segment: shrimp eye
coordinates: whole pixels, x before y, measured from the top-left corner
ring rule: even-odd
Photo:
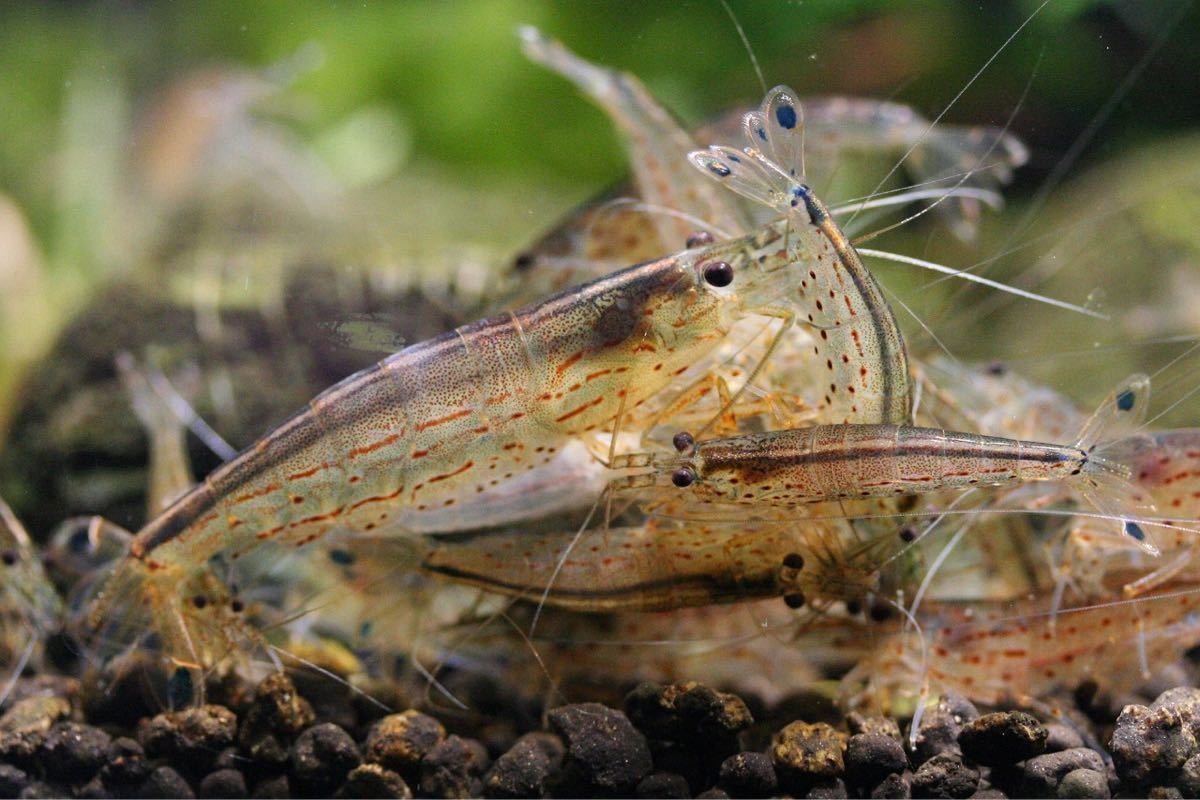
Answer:
[[[673,445],[678,452],[682,453],[691,449],[695,444],[693,436],[689,433],[685,431],[681,431],[672,438]]]
[[[804,557],[797,553],[788,553],[783,560],[783,566],[797,571],[803,569],[805,562]]]
[[[899,530],[899,538],[906,543],[912,543],[917,537],[917,530],[912,526],[905,526]]]
[[[798,609],[804,606],[806,602],[805,596],[801,593],[793,593],[784,595],[783,600],[788,607],[794,609]]]
[[[676,487],[683,488],[690,486],[696,479],[696,475],[693,469],[689,467],[682,467],[674,471],[672,478],[672,482]]]
[[[706,265],[703,270],[703,276],[705,281],[709,284],[715,287],[724,287],[730,285],[734,278],[734,269],[728,262],[722,261],[716,261]]]
[[[193,605],[198,609],[202,609],[206,607],[208,602],[207,597],[201,594],[193,597],[192,600]]]
[[[244,603],[241,599],[233,598],[230,604],[230,608],[233,613],[241,613],[245,607]]]
[[[697,231],[689,235],[685,244],[686,249],[691,249],[713,243],[714,237],[707,231]]]
[[[0,554],[0,561],[2,561],[4,565],[9,566],[15,565],[18,559],[17,553],[12,550],[7,550]]]
[[[89,537],[86,530],[80,529],[71,535],[68,540],[68,547],[71,552],[75,554],[82,554],[88,551],[90,544]]]

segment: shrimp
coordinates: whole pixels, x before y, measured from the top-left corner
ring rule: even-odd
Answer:
[[[0,694],[0,705],[6,700],[16,680],[31,661],[37,664],[45,639],[60,628],[62,609],[61,600],[46,574],[36,548],[24,527],[4,501],[0,499],[0,566],[4,579],[0,584],[0,662],[8,674]]]

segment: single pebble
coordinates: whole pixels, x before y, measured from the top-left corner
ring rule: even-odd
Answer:
[[[173,798],[181,800],[188,800],[196,796],[185,779],[175,770],[167,766],[160,766],[152,771],[139,789],[138,796],[142,798]]]
[[[147,762],[143,748],[138,742],[127,737],[118,737],[110,742],[105,755],[105,762],[100,771],[100,776],[108,787],[119,787],[136,785],[142,783],[150,773],[150,766]]]
[[[1145,797],[1149,800],[1183,800],[1183,794],[1176,786],[1155,786],[1146,791]]]
[[[718,786],[734,797],[745,798],[764,798],[776,795],[778,782],[771,756],[759,752],[747,751],[726,758],[721,764],[719,771]]]
[[[196,773],[203,773],[221,750],[233,743],[237,732],[237,716],[224,706],[206,705],[177,712],[162,713],[148,720],[144,719],[138,724],[138,740],[150,758],[177,759],[179,764]]]
[[[1118,775],[1122,782],[1132,787],[1171,783],[1185,762],[1200,751],[1196,729],[1200,699],[1200,689],[1179,688],[1164,692],[1150,706],[1128,705],[1120,712],[1108,746]]]
[[[912,796],[916,798],[968,798],[978,789],[980,775],[978,770],[963,763],[962,758],[955,754],[944,752],[932,757],[923,763],[914,773],[911,786]]]
[[[566,749],[560,781],[564,791],[583,794],[598,792],[608,794],[629,795],[651,770],[653,765],[650,751],[644,735],[634,727],[624,713],[596,703],[583,703],[563,706],[551,710],[547,716],[550,727],[563,739]]]
[[[652,773],[641,780],[634,791],[637,798],[690,798],[691,794],[687,780],[682,776],[676,773],[659,771]]]
[[[88,725],[70,722],[55,723],[47,734],[43,743],[43,770],[54,778],[71,782],[85,782],[93,776],[105,762],[108,748],[111,741],[109,734],[98,728]]]
[[[908,759],[900,742],[890,736],[879,733],[861,733],[849,737],[844,757],[846,780],[854,787],[867,789],[874,786],[890,774],[903,772],[908,766]]]
[[[200,782],[198,788],[198,796],[202,798],[246,798],[248,794],[245,778],[241,771],[234,769],[219,769],[205,776]]]
[[[485,747],[478,740],[464,738],[451,734],[431,750],[421,761],[419,787],[421,794],[428,797],[443,798],[475,797],[480,795],[482,790],[482,776],[489,765],[490,760]]]
[[[879,782],[871,791],[870,797],[879,800],[908,800],[911,796],[911,777],[904,774],[892,773]]]
[[[297,737],[291,749],[291,773],[298,786],[313,794],[328,793],[342,785],[349,771],[361,763],[361,755],[352,737],[339,726],[329,723],[322,723],[308,728]]]
[[[36,695],[17,700],[0,719],[0,732],[12,733],[27,732],[46,732],[56,723],[69,717],[71,710],[70,704],[66,699],[51,695]]]
[[[1057,789],[1057,797],[1067,799],[1099,798],[1105,800],[1111,797],[1107,779],[1103,773],[1085,768],[1080,768],[1072,771],[1063,776]]]
[[[1045,725],[1047,732],[1045,752],[1054,752],[1086,746],[1083,738],[1075,728],[1061,723],[1049,723]]]
[[[411,800],[412,794],[408,785],[399,774],[376,763],[367,763],[354,768],[348,775],[346,781],[336,794],[337,798],[371,798],[375,799],[398,798],[402,800]]]
[[[718,787],[713,787],[702,792],[696,795],[696,800],[729,800],[730,796],[728,793]]]
[[[857,712],[851,712],[847,717],[847,725],[852,735],[865,734],[882,734],[901,741],[901,732],[898,724],[894,718],[881,716],[865,716]]]
[[[927,708],[920,722],[912,749],[912,759],[914,764],[919,765],[933,756],[942,753],[962,754],[957,739],[962,727],[979,716],[977,709],[968,699],[954,693],[947,693],[940,698],[938,702]]]
[[[1191,757],[1182,765],[1176,783],[1185,797],[1194,798],[1200,798],[1200,753]]]
[[[369,731],[364,746],[364,761],[378,764],[388,769],[415,777],[420,763],[424,756],[445,739],[446,733],[441,723],[426,714],[411,709],[401,713],[389,715],[376,722]]]
[[[824,778],[814,783],[805,794],[805,798],[812,800],[840,800],[849,797],[847,786],[841,778]]]
[[[28,773],[13,765],[0,763],[0,798],[17,798],[31,781]]]
[[[847,736],[826,723],[811,724],[801,721],[791,723],[776,733],[770,746],[770,751],[781,789],[801,795],[815,782],[823,778],[833,778],[841,775],[844,769],[843,755],[846,747]]]
[[[286,773],[262,778],[254,787],[250,797],[258,800],[285,800],[292,797],[290,782]]]
[[[498,757],[485,779],[483,792],[486,797],[505,798],[540,797],[546,793],[549,783],[560,770],[564,754],[564,747],[560,738],[552,734],[536,732],[521,736],[508,751]]]
[[[1022,711],[1010,711],[986,714],[966,723],[960,732],[957,739],[964,757],[978,764],[989,766],[1000,766],[1023,761],[1044,752],[1048,731],[1037,719]]]
[[[310,704],[298,694],[290,678],[284,673],[276,672],[263,679],[255,689],[253,698],[240,727],[238,741],[242,751],[254,761],[281,767],[289,760],[288,745],[296,734],[312,723],[315,715]]]

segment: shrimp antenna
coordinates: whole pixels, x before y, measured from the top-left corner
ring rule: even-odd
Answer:
[[[762,91],[765,95],[767,88],[763,73],[755,53],[747,37],[742,25],[732,9],[726,0],[718,0],[726,13],[729,17],[744,47],[753,67]]]

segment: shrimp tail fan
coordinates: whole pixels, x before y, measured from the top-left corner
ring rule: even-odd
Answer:
[[[1121,382],[1105,399],[1083,426],[1075,445],[1089,455],[1080,477],[1080,491],[1102,516],[1111,519],[1116,527],[1115,535],[1123,537],[1151,555],[1159,555],[1159,549],[1148,539],[1144,526],[1147,516],[1154,513],[1154,506],[1147,493],[1138,486],[1134,479],[1130,455],[1136,448],[1139,437],[1138,430],[1146,418],[1150,394],[1150,378],[1142,374],[1136,374]]]

